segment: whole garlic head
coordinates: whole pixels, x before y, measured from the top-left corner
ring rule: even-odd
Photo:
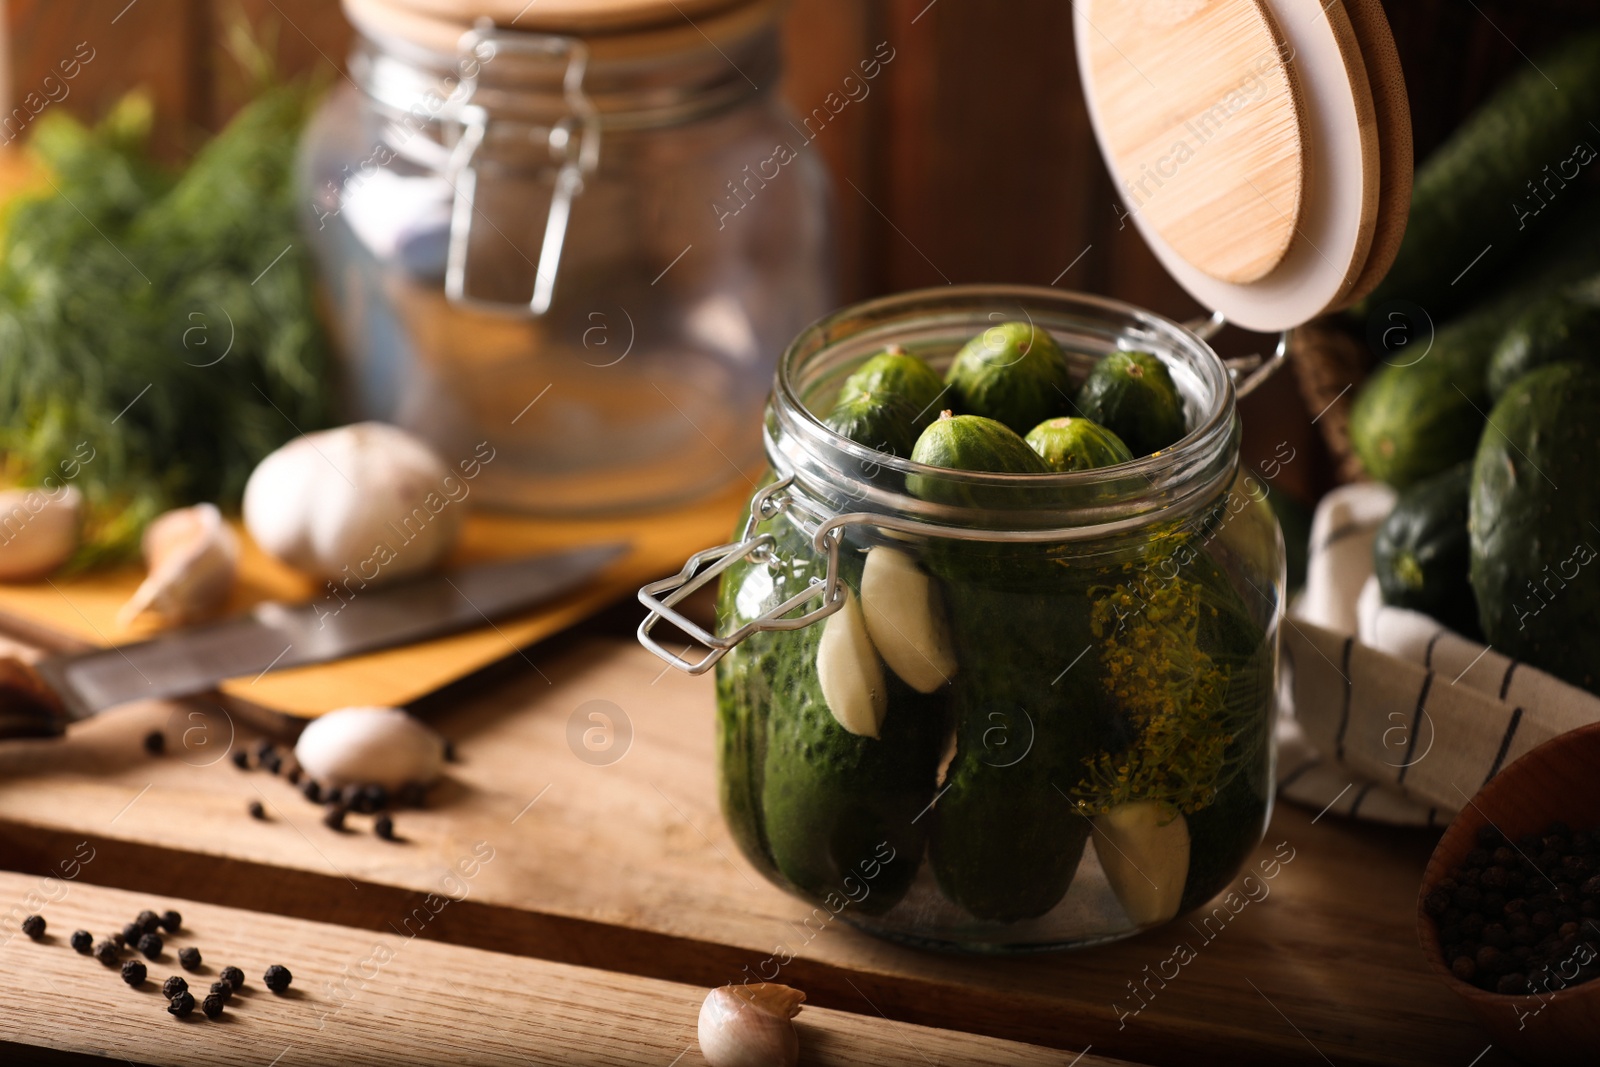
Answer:
[[[252,537],[264,551],[301,570],[322,578],[357,578],[364,583],[387,582],[428,570],[456,543],[465,508],[449,487],[463,485],[425,443],[399,428],[376,422],[366,422],[297,437],[263,459],[249,478],[243,498],[243,518]]]
[[[805,998],[803,993],[786,985],[771,983],[723,986],[712,990],[704,1000],[698,1019],[698,1039],[703,1057],[710,1067],[794,1067],[799,1057],[798,1036],[792,1020],[798,1013]]]
[[[41,488],[25,488],[0,491],[0,581],[22,581],[42,577],[66,562],[79,545],[83,511],[83,496],[76,487],[64,486],[52,492]]]
[[[295,758],[304,772],[324,786],[379,784],[394,791],[411,782],[427,785],[439,777],[444,757],[444,740],[431,728],[403,710],[390,707],[357,706],[333,710],[306,725],[295,746]]]

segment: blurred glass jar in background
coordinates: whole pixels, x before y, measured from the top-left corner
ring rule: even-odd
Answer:
[[[390,420],[424,436],[452,463],[487,438],[496,450],[476,487],[484,504],[545,513],[595,513],[670,504],[715,489],[760,460],[759,416],[778,356],[792,336],[834,303],[831,221],[825,170],[779,97],[778,4],[760,0],[700,15],[648,0],[606,6],[604,25],[579,5],[556,3],[505,28],[453,0],[344,0],[358,33],[347,80],[332,91],[307,133],[301,160],[309,232],[322,268],[343,366],[346,416]]]

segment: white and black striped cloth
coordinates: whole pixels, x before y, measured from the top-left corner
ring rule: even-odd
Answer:
[[[1372,546],[1377,527],[1394,503],[1392,490],[1362,483],[1334,490],[1319,505],[1313,525],[1307,585],[1283,627],[1284,697],[1279,726],[1278,784],[1281,797],[1320,811],[1400,825],[1444,825],[1500,768],[1557,734],[1600,719],[1600,698],[1453,632],[1421,613],[1382,605],[1373,573]]]

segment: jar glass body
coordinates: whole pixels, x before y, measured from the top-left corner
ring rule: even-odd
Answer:
[[[497,450],[477,489],[487,505],[550,513],[593,513],[671,504],[722,485],[760,458],[759,414],[778,354],[791,337],[835,300],[826,173],[815,151],[802,146],[774,164],[775,145],[796,143],[786,107],[773,91],[757,91],[696,36],[700,49],[587,62],[581,99],[564,88],[569,58],[536,61],[490,50],[467,58],[398,48],[393,42],[358,38],[350,82],[335,88],[308,131],[301,158],[307,230],[319,259],[341,359],[346,416],[388,420],[420,434],[451,464],[487,437]],[[555,268],[546,262],[556,185],[591,131],[598,151],[570,203]],[[776,80],[776,30],[767,25],[725,47],[736,62],[771,86]],[[487,131],[467,166],[461,166],[462,138],[477,107]],[[453,295],[447,285],[453,239],[462,241],[464,289]],[[539,274],[553,284],[547,310],[529,311]]]
[[[829,529],[839,536],[836,568],[848,591],[839,610],[801,629],[759,630],[728,651],[716,664],[721,805],[741,850],[770,879],[832,914],[883,936],[942,947],[1002,951],[1089,944],[1130,935],[1198,907],[1226,886],[1261,839],[1271,806],[1279,609],[1285,586],[1282,540],[1261,486],[1241,470],[1233,388],[1219,359],[1199,338],[1168,321],[1114,302],[1044,290],[974,287],[911,293],[847,309],[811,327],[785,354],[764,426],[772,477],[787,480],[753,527],[774,541],[722,574],[717,632],[727,635],[826,576]],[[1190,435],[1164,453],[1103,470],[1039,476],[953,474],[875,453],[828,431],[820,422],[848,371],[887,343],[898,343],[942,370],[959,346],[997,321],[1026,318],[1055,335],[1080,380],[1097,357],[1116,347],[1153,351],[1167,363],[1184,397]],[[845,730],[825,695],[818,652],[833,673],[850,653],[876,661],[844,668],[887,691],[876,737]],[[921,479],[944,478],[967,489],[964,506],[940,505]]]

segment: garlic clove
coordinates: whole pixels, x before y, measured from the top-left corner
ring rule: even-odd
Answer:
[[[876,738],[887,709],[887,691],[882,666],[867,629],[858,598],[845,586],[845,601],[842,607],[827,618],[817,647],[816,668],[820,689],[830,712],[843,728],[853,734]]]
[[[226,601],[235,581],[239,549],[238,538],[213,504],[205,503],[164,513],[148,526],[141,542],[149,574],[117,616],[119,625],[126,626],[148,610],[166,622],[176,624],[197,621],[218,613]]]
[[[1185,817],[1171,806],[1158,801],[1146,800],[1126,802],[1093,819],[1096,854],[1111,886],[1129,918],[1140,927],[1164,922],[1177,915],[1186,881],[1190,857],[1190,838]]]
[[[799,1057],[798,1035],[792,1021],[805,998],[803,993],[788,986],[771,983],[725,986],[710,990],[703,1003],[698,1017],[698,1038],[701,1052],[709,1067],[794,1067]]]
[[[950,630],[939,585],[907,553],[880,545],[867,553],[861,584],[861,600],[866,626],[875,647],[895,674],[918,692],[931,693],[954,676],[957,666]]]
[[[371,583],[388,582],[428,570],[455,545],[463,522],[468,483],[453,474],[427,444],[400,428],[373,421],[297,437],[262,460],[246,485],[242,509],[246,526],[261,549],[297,568],[321,578],[339,580],[353,592]]]
[[[63,486],[53,492],[40,488],[23,488],[0,491],[0,581],[24,581],[44,577],[67,561],[79,545],[83,513],[83,495],[75,486]]]
[[[378,784],[395,791],[412,782],[428,785],[439,777],[444,759],[444,741],[434,730],[401,709],[386,707],[349,707],[331,711],[307,724],[295,745],[295,756],[303,772],[325,786]]]

